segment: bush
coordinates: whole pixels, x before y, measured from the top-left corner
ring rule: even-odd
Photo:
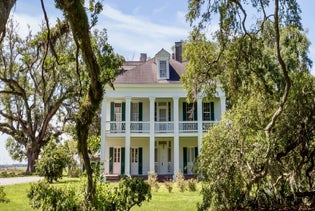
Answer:
[[[30,204],[33,209],[39,209],[45,211],[52,211],[73,210],[79,210],[81,202],[81,201],[77,199],[74,188],[58,188],[44,181],[40,181],[40,182],[32,184],[29,192],[27,196],[30,200]]]
[[[169,193],[171,193],[173,188],[173,182],[171,180],[167,180],[163,182],[165,183],[164,184],[167,189]]]
[[[77,167],[70,167],[72,168],[68,168],[68,173],[70,177],[80,177],[82,173],[82,172],[81,168]]]
[[[4,187],[2,186],[0,186],[0,203],[8,203],[10,200],[6,197],[6,193],[4,191]]]
[[[192,178],[188,180],[187,181],[188,190],[190,191],[194,191],[193,192],[197,190],[197,180]]]
[[[151,189],[150,185],[144,182],[142,178],[130,178],[126,176],[123,176],[119,183],[118,187],[113,187],[106,184],[99,184],[97,187],[96,192],[97,206],[97,210],[129,210],[136,205],[141,206],[142,202],[146,200],[149,201],[151,198]]]
[[[183,174],[179,171],[179,172],[176,173],[176,182],[180,190],[180,192],[184,192],[186,189],[186,182]]]
[[[52,183],[54,179],[56,181],[61,178],[62,178],[63,171],[66,166],[69,159],[67,152],[64,147],[58,145],[52,141],[48,144],[48,145],[44,147],[44,151],[41,157],[37,162],[36,165],[36,169],[37,173],[41,176],[44,176],[46,180],[50,183]]]
[[[156,193],[160,187],[157,179],[157,174],[154,172],[149,172],[148,179],[148,183],[151,187],[152,189],[153,187]]]

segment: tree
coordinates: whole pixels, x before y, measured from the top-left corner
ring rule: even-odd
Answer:
[[[67,23],[60,23],[57,28],[52,29],[51,40],[54,44],[54,49],[58,54],[58,58],[56,57],[46,41],[45,29],[36,36],[29,35],[25,40],[21,39],[15,31],[13,22],[10,22],[5,39],[1,45],[0,54],[1,58],[0,75],[0,104],[1,108],[0,115],[0,131],[11,136],[8,141],[7,146],[14,158],[21,159],[26,157],[28,163],[27,172],[35,172],[34,164],[39,155],[41,148],[47,144],[52,136],[57,137],[62,134],[65,124],[71,119],[71,115],[68,111],[73,110],[77,96],[80,79],[72,69],[75,67],[75,57],[73,53],[73,45],[69,40],[69,36],[65,33],[69,31]],[[17,152],[22,153],[18,155]]]
[[[51,140],[44,148],[44,150],[42,154],[41,155],[40,159],[37,160],[36,165],[36,171],[40,176],[44,176],[48,183],[52,183],[54,180],[56,181],[61,178],[62,178],[63,172],[63,171],[69,162],[70,161],[70,157],[67,152],[66,147],[59,144],[60,145],[58,145],[55,140]]]
[[[228,104],[230,108],[221,124],[211,129],[203,142],[202,150],[198,162],[198,171],[204,179],[203,190],[203,203],[198,208],[231,209],[284,206],[305,206],[305,200],[312,206],[314,197],[313,184],[310,180],[314,167],[313,163],[314,127],[314,77],[310,75],[309,70],[311,63],[307,55],[309,45],[300,23],[299,7],[296,1],[259,1],[191,1],[189,5],[189,11],[187,16],[194,28],[186,45],[186,56],[189,61],[187,75],[182,77],[191,98],[201,93],[207,94],[211,97],[215,95],[217,86],[223,88],[228,98]],[[210,22],[214,20],[217,13],[220,27],[214,34],[212,42],[208,40],[205,32]],[[247,20],[251,14],[255,14],[256,20]]]
[[[110,45],[101,46],[93,45],[90,31],[91,27],[95,25],[97,20],[97,15],[102,9],[102,5],[94,0],[89,1],[89,11],[91,11],[90,23],[84,5],[85,1],[77,0],[55,0],[56,7],[62,10],[64,14],[66,22],[69,23],[72,33],[73,39],[77,47],[76,54],[76,71],[82,75],[85,74],[88,78],[87,83],[88,87],[80,96],[80,106],[79,111],[76,116],[76,134],[78,141],[78,149],[83,158],[85,164],[88,181],[87,182],[87,200],[93,204],[95,191],[95,188],[93,184],[93,171],[91,167],[88,151],[87,140],[89,132],[89,127],[99,107],[103,97],[104,87],[107,83],[111,85],[114,78],[118,72],[116,71],[122,64],[122,57],[117,56]],[[45,10],[44,2],[41,1],[46,23],[47,31],[47,41],[53,52],[53,43],[51,43],[51,33],[49,26],[48,17]],[[82,59],[85,65],[83,69],[79,69],[79,59]],[[6,17],[0,17],[4,24],[8,21]],[[102,42],[106,41],[106,38],[97,41]],[[1,34],[4,34],[4,30],[0,29]]]

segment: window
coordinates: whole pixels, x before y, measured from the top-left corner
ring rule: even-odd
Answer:
[[[214,102],[204,102],[203,105],[203,113],[202,111],[203,116],[203,120],[206,121],[214,121]]]
[[[122,121],[122,104],[120,103],[115,103],[114,106],[114,121]]]
[[[193,147],[188,147],[187,150],[187,162],[194,162],[195,156],[195,148]]]
[[[131,162],[133,163],[137,163],[138,161],[138,148],[131,148]]]
[[[167,76],[167,69],[166,60],[160,60],[159,63],[160,77],[161,78],[166,78]]]
[[[205,121],[209,121],[211,120],[211,116],[210,113],[211,115],[211,110],[210,103],[206,102],[207,103],[203,103],[203,120]]]
[[[131,103],[131,121],[139,121],[139,103]]]
[[[172,158],[171,153],[172,155],[172,151],[170,142],[169,141],[168,152],[168,162],[171,162]]]
[[[189,103],[189,105],[187,102],[186,106],[186,110],[185,112],[186,116],[186,120],[188,121],[192,121],[195,120],[194,113],[194,108],[195,110],[194,105],[193,103]]]
[[[158,162],[158,150],[159,149],[155,148],[154,158],[154,162]]]
[[[118,162],[119,164],[120,160],[120,154],[121,148],[114,148],[114,157],[113,155],[114,159],[114,162],[117,163]]]
[[[169,79],[169,61],[165,59],[161,60],[158,60],[158,78],[161,79]]]

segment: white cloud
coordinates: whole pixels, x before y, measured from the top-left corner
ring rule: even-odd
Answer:
[[[169,51],[174,42],[182,39],[186,39],[188,35],[188,28],[170,25],[163,25],[152,22],[145,18],[132,15],[126,14],[105,4],[104,9],[102,13],[103,18],[99,18],[101,24],[107,29],[109,38],[109,43],[114,47],[115,51],[124,55],[128,59],[138,59],[139,53],[148,53],[148,56],[153,57],[162,47]]]

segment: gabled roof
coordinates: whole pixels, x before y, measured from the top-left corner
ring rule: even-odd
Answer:
[[[114,83],[115,84],[167,84],[180,83],[180,77],[185,71],[185,64],[172,59],[169,60],[169,67],[170,75],[169,79],[162,79],[162,80],[157,78],[158,74],[157,73],[158,69],[155,57],[145,62],[132,62],[128,61],[124,63],[123,68],[125,72],[118,76]]]

